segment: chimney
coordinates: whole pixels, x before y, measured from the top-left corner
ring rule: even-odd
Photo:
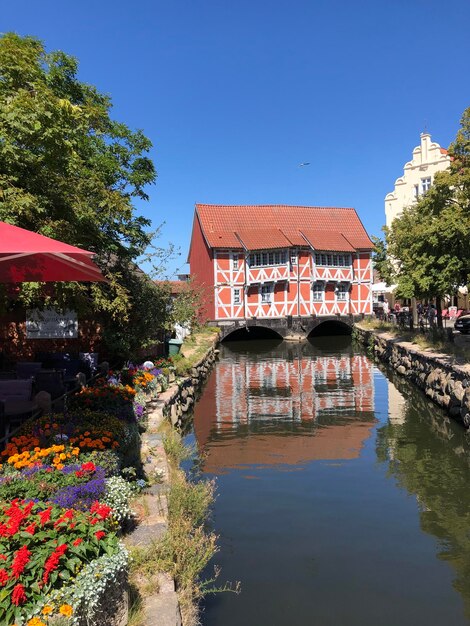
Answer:
[[[428,150],[431,137],[429,133],[426,132],[422,132],[420,136],[421,140],[421,163],[425,165],[428,161]]]

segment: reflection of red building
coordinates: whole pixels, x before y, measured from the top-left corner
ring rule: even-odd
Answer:
[[[374,394],[372,365],[367,358],[359,355],[338,357],[329,356],[292,360],[276,359],[253,361],[223,361],[217,365],[195,410],[194,427],[199,446],[207,453],[204,465],[206,471],[215,472],[222,468],[248,464],[294,464],[303,460],[324,459],[349,459],[358,457],[364,441],[369,435],[373,420]],[[276,427],[276,420],[290,423],[288,427]]]
[[[371,250],[373,246],[357,214],[355,209],[282,206],[230,206],[196,205],[189,259],[191,273],[196,285],[204,286],[206,293],[206,318],[213,320],[257,318],[277,318],[291,316],[368,314],[372,313],[371,289]]]

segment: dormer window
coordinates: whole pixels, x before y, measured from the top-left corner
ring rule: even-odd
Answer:
[[[287,265],[287,251],[272,251],[270,252],[266,252],[252,253],[249,257],[249,261],[250,267],[264,267],[278,265]]]

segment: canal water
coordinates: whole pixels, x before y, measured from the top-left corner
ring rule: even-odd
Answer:
[[[203,626],[441,626],[470,625],[470,484],[469,447],[464,429],[448,420],[418,391],[377,366],[347,337],[323,337],[302,344],[275,343],[267,341],[223,344],[220,357],[195,408],[193,430],[186,438],[196,444],[200,454],[198,463],[204,476],[217,479],[217,496],[211,523],[219,538],[220,551],[212,564],[221,567],[220,581],[241,581],[241,594],[223,593],[208,597],[203,605]]]

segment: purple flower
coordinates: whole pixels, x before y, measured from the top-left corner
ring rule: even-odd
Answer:
[[[85,483],[66,487],[58,491],[52,502],[64,508],[73,508],[79,510],[88,510],[95,501],[100,499],[104,494],[106,490],[106,485],[104,477],[100,477]]]
[[[134,407],[136,417],[139,419],[143,416],[144,412],[144,408],[142,405],[138,404]]]

